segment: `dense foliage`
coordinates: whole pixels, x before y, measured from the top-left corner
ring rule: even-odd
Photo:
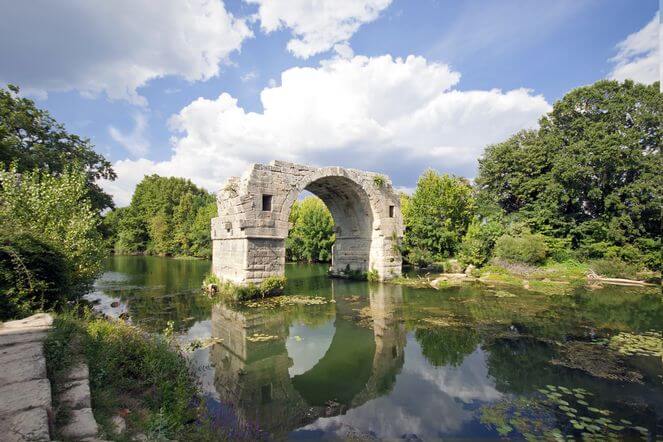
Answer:
[[[8,232],[3,228],[0,232],[0,290],[2,294],[0,298],[0,320],[4,320],[19,317],[28,316],[32,311],[50,309],[57,306],[61,301],[67,298],[70,284],[65,257],[51,246],[28,233],[20,233]]]
[[[466,179],[446,174],[441,175],[432,170],[427,170],[419,179],[414,194],[402,206],[406,230],[404,240],[405,250],[410,262],[423,263],[428,260],[437,260],[455,255],[475,213],[475,200],[472,187]]]
[[[94,151],[90,140],[68,133],[63,125],[54,120],[47,111],[37,108],[32,100],[18,96],[19,88],[10,84],[7,89],[0,88],[0,162],[6,169],[12,163],[20,173],[31,171],[37,168],[50,174],[57,175],[64,173],[67,168],[74,164],[84,171],[88,195],[94,208],[98,211],[114,206],[111,196],[102,191],[97,182],[101,179],[113,180],[116,176],[109,161]]]
[[[478,267],[482,266],[488,262],[492,255],[497,239],[501,236],[504,231],[502,224],[493,219],[488,220],[474,220],[468,227],[467,233],[463,239],[460,247],[458,256],[459,260],[465,264],[471,264]]]
[[[214,197],[206,191],[199,188],[189,181],[181,178],[163,177],[152,175],[144,178],[137,186],[129,206],[107,214],[104,221],[104,227],[110,239],[111,247],[118,253],[142,253],[160,255],[178,256],[182,255],[204,257],[211,257],[210,221],[216,214],[216,205]]]
[[[506,234],[502,236],[496,241],[495,248],[495,256],[510,261],[518,262],[535,265],[544,263],[548,253],[548,248],[544,240],[543,236],[539,234],[524,233],[516,236]]]
[[[331,260],[331,248],[335,241],[334,230],[334,224],[331,214],[323,202],[317,197],[308,196],[303,200],[294,203],[290,213],[289,220],[292,226],[286,241],[286,255],[288,260],[293,261],[318,262],[326,262]]]
[[[0,274],[4,294],[3,303],[14,306],[11,315],[26,314],[32,309],[53,307],[60,301],[85,289],[99,270],[104,253],[101,235],[98,229],[99,218],[90,201],[85,173],[71,169],[65,169],[62,174],[56,176],[37,170],[20,173],[13,167],[6,171],[0,171],[0,234],[3,259]],[[2,311],[11,312],[8,307]]]
[[[644,263],[651,268],[660,268],[661,198],[663,187],[660,148],[662,142],[663,96],[659,91],[659,84],[645,85],[630,82],[600,81],[593,85],[576,89],[554,104],[553,110],[542,118],[539,130],[520,132],[504,142],[488,147],[479,163],[478,187],[485,197],[496,202],[506,215],[525,222],[535,231],[549,237],[566,240],[581,258],[617,257],[628,261]]]

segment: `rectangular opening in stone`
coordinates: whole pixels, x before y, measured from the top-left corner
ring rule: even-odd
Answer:
[[[265,211],[271,211],[272,209],[272,195],[264,194],[262,196],[262,210]]]
[[[389,207],[389,217],[392,218],[394,217],[395,210],[395,206],[391,205]]]

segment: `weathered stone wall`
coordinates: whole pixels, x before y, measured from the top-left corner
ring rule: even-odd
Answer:
[[[238,283],[259,282],[269,276],[283,274],[285,263],[285,241],[289,228],[288,218],[292,205],[303,190],[308,190],[323,200],[329,209],[335,222],[336,243],[332,251],[332,272],[340,273],[347,269],[362,271],[376,270],[382,280],[401,275],[401,258],[398,249],[403,231],[399,199],[387,178],[375,173],[337,167],[316,168],[275,160],[268,165],[253,164],[242,177],[231,177],[217,195],[219,217],[212,219],[213,271],[221,278]]]

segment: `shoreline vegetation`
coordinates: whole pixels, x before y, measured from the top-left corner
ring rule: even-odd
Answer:
[[[55,392],[65,383],[65,374],[77,361],[82,360],[88,364],[90,386],[94,416],[100,427],[100,438],[114,440],[186,440],[197,441],[230,440],[232,436],[208,415],[196,376],[186,356],[185,351],[174,338],[174,331],[168,327],[161,334],[149,333],[120,319],[113,319],[92,311],[88,306],[81,304],[77,308],[56,314],[52,329],[45,343],[48,376]],[[65,409],[54,402],[54,417],[56,433],[67,424],[69,418]]]
[[[245,301],[259,299],[283,294],[287,280],[285,276],[272,276],[265,279],[259,284],[250,283],[246,284],[237,284],[230,281],[223,281],[214,274],[210,272],[203,281],[202,288],[210,297],[216,297],[236,301]]]
[[[447,287],[470,283],[488,285],[501,285],[522,288],[527,290],[544,294],[570,294],[575,288],[584,287],[593,289],[600,288],[605,285],[642,286],[656,287],[661,285],[660,277],[653,272],[643,273],[641,279],[615,278],[602,276],[595,273],[590,264],[573,261],[558,263],[550,263],[536,267],[496,261],[489,264],[479,269],[471,267],[468,271],[451,271],[454,267],[458,270],[460,264],[455,260],[450,260],[444,263],[419,270],[418,274],[404,276],[385,282],[419,288],[430,288],[441,289]]]

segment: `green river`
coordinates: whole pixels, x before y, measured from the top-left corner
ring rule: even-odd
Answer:
[[[108,316],[121,316],[146,330],[158,333],[171,326],[196,369],[210,415],[217,425],[233,429],[233,435],[269,439],[412,439],[510,439],[553,440],[592,439],[663,440],[663,357],[662,352],[663,304],[660,288],[608,287],[592,290],[580,289],[569,295],[550,296],[520,289],[471,284],[437,290],[327,278],[325,265],[288,264],[286,296],[244,304],[209,300],[199,288],[211,265],[210,261],[146,257],[116,256],[109,259],[104,272],[87,298]]]

